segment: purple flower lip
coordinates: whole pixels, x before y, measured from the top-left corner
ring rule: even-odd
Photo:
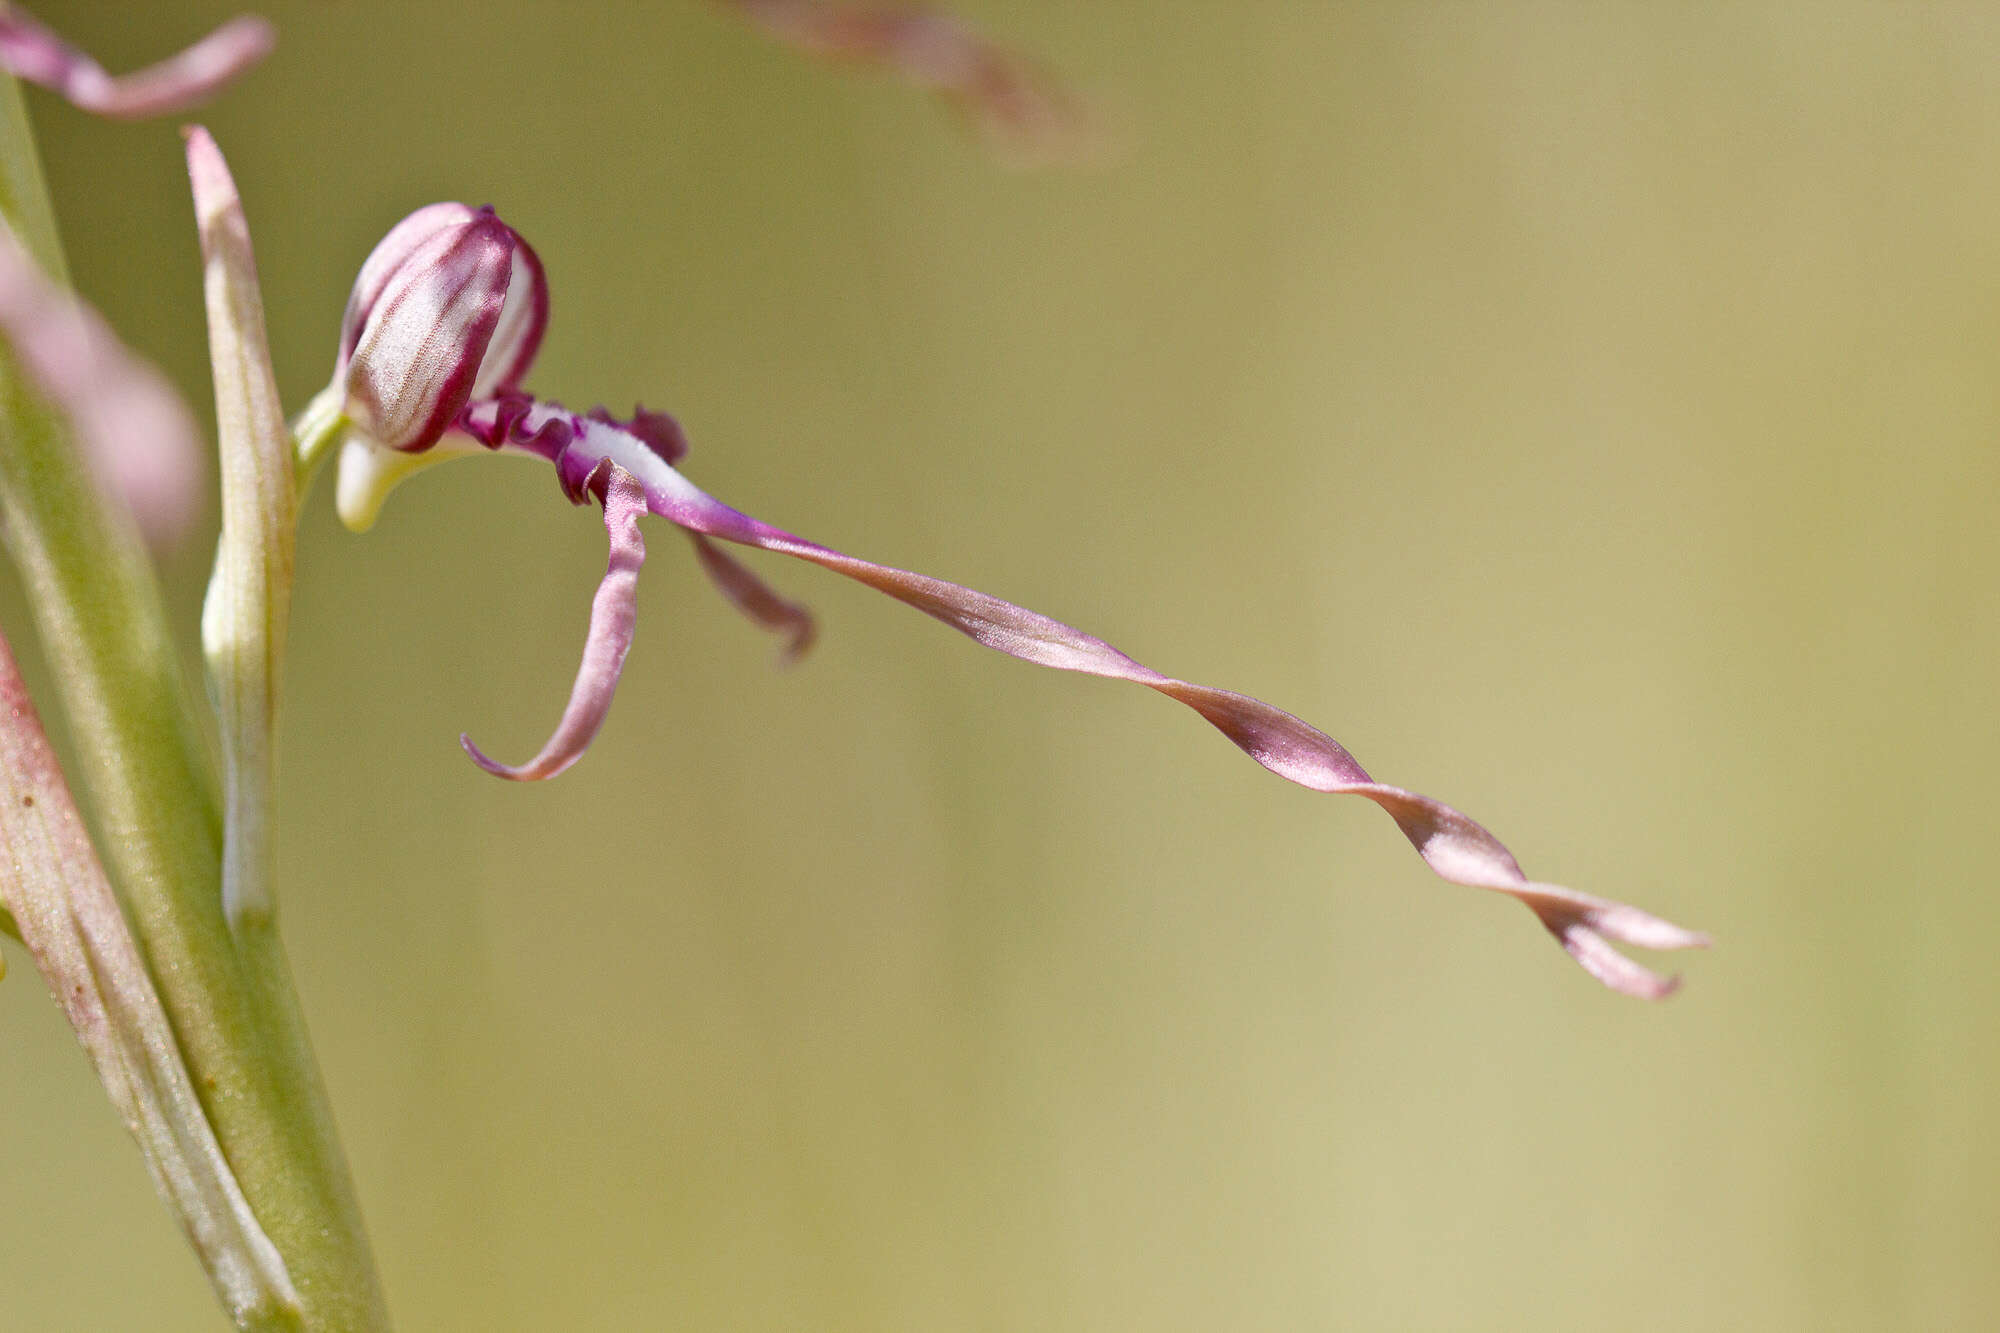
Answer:
[[[514,387],[532,361],[547,323],[548,301],[545,275],[532,249],[489,208],[475,210],[459,204],[438,204],[417,211],[394,228],[364,264],[345,313],[335,380],[344,385],[346,415],[375,442],[387,448],[412,452],[431,448],[472,400]]]
[[[0,3],[0,66],[22,79],[53,89],[81,109],[111,118],[132,119],[176,113],[200,103],[269,54],[276,42],[271,24],[255,16],[240,16],[221,25],[197,43],[159,63],[124,76],[111,76],[93,59],[46,28],[17,5]]]
[[[994,650],[1036,665],[1141,685],[1191,708],[1264,769],[1316,792],[1362,796],[1387,812],[1432,870],[1448,882],[1504,893],[1522,902],[1586,972],[1620,993],[1659,1000],[1678,986],[1617,951],[1611,941],[1662,950],[1707,947],[1707,937],[1623,904],[1529,879],[1499,839],[1470,818],[1432,798],[1375,780],[1339,742],[1289,713],[1245,695],[1163,675],[1081,630],[974,589],[846,554],[755,519],[706,494],[678,470],[688,442],[671,416],[641,409],[624,422],[599,409],[581,415],[519,389],[546,320],[546,286],[532,280],[508,343],[495,352],[521,243],[489,214],[451,211],[419,210],[377,252],[382,262],[364,270],[349,316],[361,329],[348,372],[385,383],[437,378],[395,366],[392,356],[433,359],[469,385],[464,396],[428,393],[422,429],[382,437],[358,414],[365,438],[349,440],[341,457],[341,515],[357,527],[372,518],[383,490],[409,469],[383,465],[395,449],[421,449],[442,441],[453,456],[490,450],[531,456],[553,465],[559,486],[572,503],[601,505],[611,554],[593,603],[583,657],[564,713],[545,745],[524,764],[500,764],[462,736],[467,753],[487,772],[521,782],[552,777],[576,763],[604,723],[635,631],[637,575],[646,555],[638,519],[650,513],[688,532],[705,572],[729,600],[759,625],[786,636],[788,661],[812,642],[813,618],[722,551],[719,542],[748,546],[819,566],[899,600]],[[446,401],[462,402],[443,434],[424,435]],[[425,338],[375,337],[378,322],[426,330]],[[398,294],[398,275],[407,272],[421,296]],[[438,351],[428,339],[462,337],[463,345]]]

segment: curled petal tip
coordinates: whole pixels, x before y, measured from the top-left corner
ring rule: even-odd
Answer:
[[[1569,955],[1589,974],[1614,991],[1642,999],[1661,1000],[1675,993],[1682,983],[1679,975],[1661,976],[1615,949],[1612,940],[1650,950],[1706,949],[1712,944],[1708,935],[1686,929],[1627,905],[1596,899],[1547,886],[1534,885],[1520,895]]]
[[[1625,943],[1652,950],[1708,949],[1712,947],[1712,938],[1706,933],[1686,929],[1657,918],[1640,914],[1645,920],[1637,926],[1624,926],[1614,930],[1607,926],[1600,925],[1601,930]]]
[[[593,740],[609,711],[635,627],[637,575],[646,555],[637,520],[646,512],[646,498],[638,482],[614,464],[602,464],[589,484],[601,490],[610,549],[607,571],[594,598],[588,637],[569,702],[556,729],[539,753],[522,765],[504,765],[487,757],[468,737],[461,736],[462,747],[479,767],[498,777],[516,781],[535,781],[557,776],[576,762]]]
[[[224,23],[195,44],[160,62],[124,76],[111,76],[93,59],[39,23],[17,5],[0,5],[0,64],[21,78],[52,89],[83,110],[111,118],[134,119],[175,113],[204,101],[270,53],[276,42],[275,28],[259,16],[243,15]]]
[[[523,765],[506,765],[484,754],[465,732],[459,739],[461,747],[477,766],[493,776],[512,781],[538,781],[556,776],[575,763],[583,753],[582,747],[544,762],[533,761]]]
[[[817,637],[817,622],[808,614],[803,625],[794,633],[792,638],[781,648],[777,658],[777,665],[782,669],[788,669],[796,665],[812,647]]]
[[[1665,1000],[1680,989],[1682,981],[1678,974],[1661,976],[1619,952],[1601,935],[1587,926],[1573,924],[1555,933],[1561,946],[1586,972],[1613,991],[1636,998],[1654,1001]]]

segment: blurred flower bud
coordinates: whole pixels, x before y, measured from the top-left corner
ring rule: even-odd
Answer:
[[[49,278],[4,222],[0,222],[0,341],[11,347],[28,380],[67,421],[81,456],[104,493],[130,510],[149,546],[160,552],[175,547],[200,511],[205,470],[200,430],[177,392],[159,371],[132,352],[94,310]]]
[[[533,359],[548,318],[547,282],[533,250],[490,209],[447,203],[421,208],[394,227],[365,262],[351,295],[344,319],[335,383],[342,386],[347,417],[378,446],[413,452],[431,448],[470,401],[515,387]]]

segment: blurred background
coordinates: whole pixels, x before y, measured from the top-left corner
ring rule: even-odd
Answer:
[[[534,388],[572,403],[670,408],[693,436],[692,477],[739,507],[855,552],[964,581],[1077,623],[1169,672],[1258,694],[1334,732],[1379,776],[1448,799],[1499,832],[1531,872],[1714,932],[1682,995],[1654,1008],[1601,991],[1511,902],[1441,884],[1367,803],[1322,800],[1261,772],[1185,711],[1143,691],[1026,668],[822,572],[765,557],[758,568],[821,613],[822,643],[787,674],[657,525],[624,689],[600,742],[573,773],[541,787],[492,782],[458,753],[460,729],[511,759],[538,745],[565,699],[604,546],[601,525],[529,465],[455,463],[406,485],[365,538],[338,528],[323,484],[305,516],[282,749],[281,889],[290,947],[392,1300],[404,1329],[1087,1330],[1978,1328],[2000,1305],[1993,828],[2000,403],[2000,17],[1964,5],[1330,4],[1304,0],[953,0],[956,10],[1060,71],[1094,102],[1114,147],[1089,169],[1009,172],[927,98],[887,79],[813,64],[701,0],[624,3],[273,0],[280,52],[205,114],[245,190],[288,404],[326,382],[348,284],[374,240],[411,207],[443,197],[496,204],[546,258],[556,307]],[[200,1330],[220,1326],[204,1281],[24,954],[0,992],[0,1287],[10,1328]],[[78,284],[208,412],[196,247],[174,126],[98,122],[31,95]],[[119,70],[165,54],[234,7],[41,1],[38,13]],[[200,540],[165,571],[190,652],[208,556]],[[0,620],[33,651],[11,575]]]

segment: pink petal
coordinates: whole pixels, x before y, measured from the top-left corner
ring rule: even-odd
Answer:
[[[424,247],[439,236],[469,226],[478,216],[477,210],[460,202],[439,202],[419,208],[400,220],[373,248],[358,273],[343,316],[340,350],[335,375],[337,380],[345,376],[347,364],[375,307],[391,283]]]
[[[757,575],[699,533],[689,533],[702,566],[714,585],[739,611],[763,629],[788,636],[780,655],[780,664],[789,666],[807,651],[816,637],[816,624],[808,608],[784,598],[762,581]]]
[[[266,56],[275,44],[275,30],[262,18],[242,15],[223,24],[200,41],[168,59],[122,77],[112,77],[96,61],[49,30],[16,5],[0,5],[0,64],[19,78],[50,88],[84,110],[114,118],[141,118],[174,113],[200,103]]]
[[[489,211],[481,210],[464,223],[437,229],[400,260],[368,305],[352,350],[345,360],[346,411],[358,427],[383,446],[412,452],[431,448],[471,399],[508,304],[517,258],[516,234]]]
[[[491,208],[476,209],[454,201],[422,206],[398,222],[369,253],[357,276],[343,317],[340,349],[335,368],[335,380],[345,380],[351,358],[379,305],[397,291],[434,283],[447,258],[455,251],[450,239],[481,233],[500,236],[513,248],[507,272],[491,278],[505,293],[491,332],[479,346],[481,358],[467,397],[480,399],[515,390],[533,361],[546,330],[550,306],[547,280],[541,261],[525,240],[498,220]]]
[[[637,519],[648,510],[641,484],[614,464],[606,464],[600,470],[604,516],[609,542],[609,566],[594,599],[587,641],[568,705],[553,735],[535,757],[520,766],[503,765],[485,756],[466,735],[460,741],[470,757],[487,772],[515,781],[541,780],[557,775],[579,760],[606,718],[632,638],[636,619],[636,582],[646,554]]]
[[[1337,741],[1290,714],[1250,697],[1162,675],[1126,656],[1101,639],[996,597],[925,575],[868,562],[811,542],[747,516],[708,496],[650,453],[625,445],[618,460],[630,458],[645,487],[651,511],[690,531],[805,560],[879,590],[941,621],[987,647],[1038,665],[1140,684],[1193,708],[1265,769],[1315,791],[1363,796],[1388,812],[1433,871],[1449,882],[1509,894],[1527,905],[1577,962],[1604,984],[1624,994],[1655,1000],[1673,992],[1678,980],[1661,977],[1618,953],[1608,939],[1657,950],[1708,946],[1708,938],[1629,906],[1527,879],[1506,847],[1471,818],[1427,796],[1375,781]],[[619,447],[609,436],[584,434],[579,449]]]
[[[551,306],[545,270],[534,249],[510,227],[514,248],[507,295],[471,394],[478,399],[495,393],[516,391],[535,359],[547,328]]]
[[[1067,156],[1082,142],[1085,115],[1077,99],[1022,57],[993,42],[951,15],[920,8],[863,7],[826,0],[723,0],[769,34],[804,51],[827,58],[876,65],[942,97],[998,145],[1036,157]]]
[[[0,226],[0,327],[33,384],[70,423],[78,449],[105,494],[130,508],[146,541],[156,549],[171,547],[183,536],[200,507],[204,449],[194,418],[163,375],[126,348],[98,314],[47,279],[13,235]]]

